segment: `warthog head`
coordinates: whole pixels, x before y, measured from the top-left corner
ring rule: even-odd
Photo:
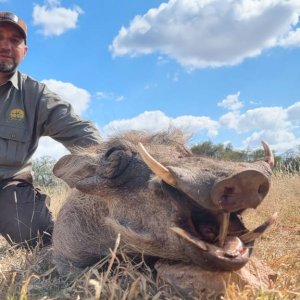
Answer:
[[[241,212],[249,208],[256,208],[266,196],[269,190],[274,158],[267,144],[263,143],[266,158],[256,162],[235,162],[218,160],[194,155],[184,145],[185,141],[182,132],[175,132],[152,135],[136,132],[132,132],[113,138],[97,147],[80,151],[76,154],[66,155],[58,161],[54,168],[54,173],[74,188],[60,211],[55,224],[53,240],[55,260],[60,264],[65,263],[80,267],[92,264],[101,257],[110,254],[109,249],[114,247],[116,237],[120,233],[122,242],[130,255],[140,253],[151,256],[195,264],[207,270],[218,270],[227,271],[236,270],[247,264],[254,241],[272,222],[275,216],[251,232],[246,229],[240,217]]]

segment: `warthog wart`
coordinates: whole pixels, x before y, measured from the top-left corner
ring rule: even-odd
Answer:
[[[273,155],[267,144],[263,143],[266,158],[255,162],[235,162],[218,160],[194,155],[185,145],[185,138],[183,133],[175,130],[171,132],[152,135],[140,132],[129,132],[111,139],[99,146],[79,150],[77,154],[66,155],[58,161],[54,168],[55,175],[61,178],[73,189],[60,211],[54,226],[53,242],[54,258],[60,273],[66,273],[72,268],[80,268],[88,266],[110,253],[114,246],[117,235],[121,234],[121,244],[129,255],[144,255],[196,265],[206,270],[227,271],[237,270],[243,267],[249,259],[254,241],[274,220],[275,215],[253,231],[249,231],[244,225],[240,216],[245,209],[257,207],[268,194],[274,160]]]

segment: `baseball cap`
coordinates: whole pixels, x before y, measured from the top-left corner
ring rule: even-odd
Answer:
[[[27,32],[27,26],[25,22],[13,13],[9,12],[1,12],[0,10],[0,22],[8,22],[14,24],[19,30],[22,34],[26,42]]]

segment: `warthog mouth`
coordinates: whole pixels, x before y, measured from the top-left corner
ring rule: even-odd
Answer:
[[[211,210],[207,208],[195,208],[191,209],[191,218],[178,226],[169,228],[184,241],[188,246],[186,250],[193,261],[209,269],[230,271],[239,269],[245,265],[250,257],[255,239],[262,235],[265,230],[274,222],[277,217],[277,213],[275,213],[267,220],[253,230],[248,230],[244,225],[238,212],[250,207],[254,208],[258,205],[268,192],[269,184],[267,180],[258,181],[258,200],[248,199],[246,194],[243,200],[244,207],[233,206],[226,209],[221,205]],[[152,157],[140,142],[138,146],[138,151],[143,160],[152,171],[156,175],[171,187],[175,188],[179,186],[178,182],[182,181],[180,175],[175,176],[174,171],[163,165]],[[272,151],[266,143],[262,142],[265,152],[264,162],[272,168],[274,165],[274,157]],[[225,184],[221,183],[222,186],[215,189],[218,193],[226,188]],[[242,184],[247,187],[252,182],[249,178],[249,184],[247,180]],[[257,173],[251,171],[247,173],[248,178]],[[215,197],[217,203],[222,203],[219,197]],[[231,177],[232,182],[242,180]],[[259,178],[265,178],[264,175],[259,174]]]
[[[207,259],[207,265],[209,268],[227,271],[235,270],[240,268],[247,263],[251,253],[254,241],[263,234],[268,227],[274,222],[277,217],[277,213],[275,213],[267,220],[255,229],[250,231],[246,229],[239,215],[235,213],[226,213],[215,215],[209,212],[197,212],[193,212],[191,220],[192,223],[182,227],[171,227],[170,229],[174,232],[181,238],[201,251],[203,252],[203,256]]]

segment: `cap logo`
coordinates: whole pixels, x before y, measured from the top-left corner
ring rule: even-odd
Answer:
[[[24,111],[21,109],[13,109],[11,110],[9,115],[11,120],[18,121],[22,121],[24,119],[25,115]]]

